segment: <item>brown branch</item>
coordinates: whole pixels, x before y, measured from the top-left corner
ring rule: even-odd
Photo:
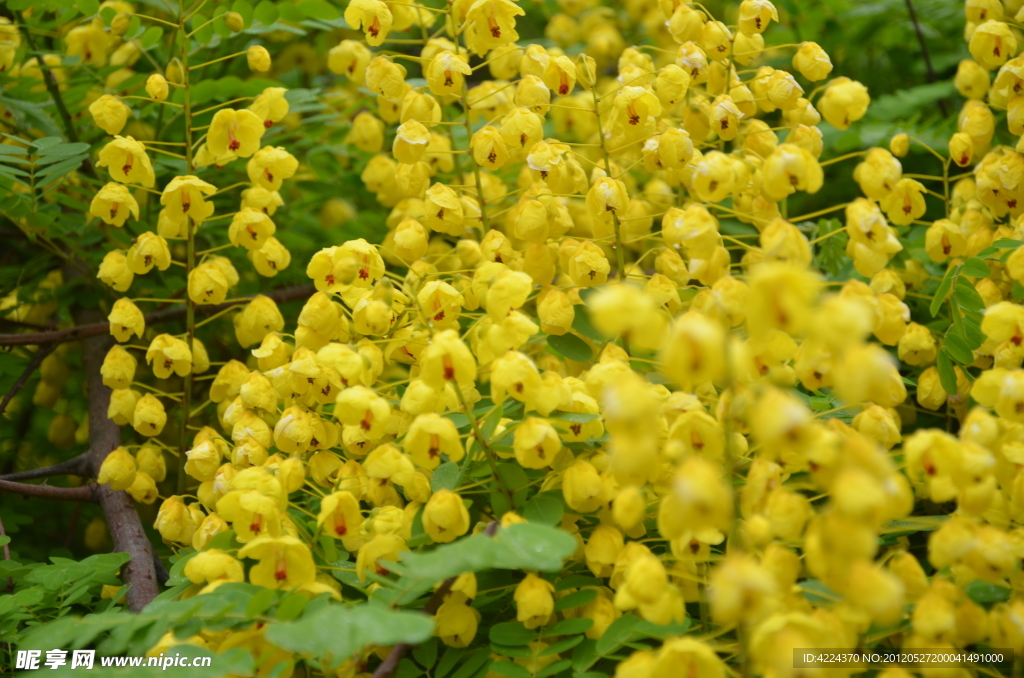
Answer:
[[[8,334],[0,334],[0,346],[27,345],[39,345],[49,343],[63,343],[76,341],[109,333],[109,322],[93,322],[62,330],[34,333]],[[310,296],[316,289],[311,285],[302,285],[278,290],[264,295],[279,303],[283,303]],[[185,304],[145,314],[146,326],[183,318],[186,312]],[[227,302],[222,304],[199,306],[195,309],[197,317],[214,314],[238,303]]]
[[[75,475],[84,477],[89,475],[89,453],[87,452],[70,459],[53,465],[5,475],[0,475],[0,480],[19,481],[62,475]]]
[[[397,643],[392,649],[388,655],[372,674],[372,678],[391,678],[397,671],[399,663],[406,652],[410,649],[411,645],[404,643]],[[423,613],[429,616],[433,616],[449,592],[456,578],[452,577],[444,581],[422,609]]]
[[[21,390],[27,382],[30,377],[41,364],[45,358],[57,348],[58,344],[54,343],[40,345],[23,372],[17,379],[0,402],[0,415],[2,415],[11,401]]]
[[[73,488],[58,487],[44,484],[40,485],[16,482],[5,480],[0,480],[0,493],[7,493],[20,494],[25,496],[56,500],[77,501],[86,501],[95,502],[94,491],[97,486],[91,484]]]
[[[403,642],[395,645],[387,656],[372,674],[372,678],[391,678],[396,673],[401,659],[411,646]],[[429,616],[433,616],[441,605],[457,578],[453,577],[444,581],[422,609],[423,613]],[[484,535],[493,536],[501,525],[498,521],[493,521],[485,527]]]
[[[912,0],[905,0],[906,5],[920,45],[924,61],[926,66],[928,77],[930,83],[935,83],[937,79],[932,63],[929,50],[926,43]],[[944,118],[948,116],[945,99],[938,99],[938,105]]]

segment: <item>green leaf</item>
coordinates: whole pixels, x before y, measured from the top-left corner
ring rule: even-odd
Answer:
[[[581,335],[590,339],[596,342],[604,342],[604,336],[594,328],[591,321],[588,307],[584,305],[574,305],[574,319],[572,324],[572,328]]]
[[[8,544],[11,542],[11,538],[9,536],[5,535],[0,535],[0,546],[3,546]]]
[[[548,417],[549,420],[565,421],[572,423],[586,423],[600,418],[600,414],[568,412],[555,412]]]
[[[1011,592],[1009,588],[979,580],[976,580],[966,586],[965,591],[970,598],[977,604],[985,606],[990,606],[997,603],[1005,602],[1009,599]]]
[[[430,483],[432,491],[436,492],[440,490],[454,490],[459,479],[459,464],[452,462],[447,462],[439,466],[432,474]]]
[[[452,678],[469,678],[476,675],[484,666],[490,663],[489,653],[484,649],[481,648],[468,654],[465,658],[461,666],[452,674]]]
[[[596,652],[600,655],[607,655],[615,651],[618,647],[627,642],[632,635],[633,628],[642,620],[631,614],[625,614],[616,620],[606,629],[604,634],[597,641]]]
[[[506,661],[499,661],[490,666],[490,672],[509,678],[530,678],[533,674],[525,667],[515,663]]]
[[[243,22],[246,28],[250,27],[252,23],[254,15],[253,5],[247,0],[236,0],[231,6],[231,11],[236,12],[243,17]]]
[[[85,17],[89,17],[98,13],[99,11],[99,4],[98,0],[78,0],[76,3],[78,9]]]
[[[570,667],[572,663],[570,659],[564,659],[549,665],[539,672],[535,674],[535,678],[545,678],[548,676],[552,676]]]
[[[956,376],[950,356],[944,347],[938,352],[936,360],[936,367],[940,378],[940,382],[947,393],[954,396],[957,392],[957,388],[956,384],[957,380]]]
[[[962,322],[965,334],[965,339],[967,346],[971,351],[976,350],[985,343],[986,337],[977,323],[969,317],[963,317]]]
[[[938,287],[933,297],[930,307],[930,312],[932,317],[936,316],[941,306],[945,301],[951,288],[953,279],[953,273],[956,267],[950,266]]]
[[[593,626],[593,619],[585,617],[563,620],[543,630],[542,637],[582,634]]]
[[[249,601],[246,607],[246,617],[257,617],[263,614],[273,603],[276,597],[276,590],[272,589],[260,589]]]
[[[974,257],[965,260],[962,264],[962,272],[969,277],[981,278],[986,277],[991,274],[991,270],[985,262],[978,258]]]
[[[578,607],[585,605],[593,601],[597,596],[598,592],[594,589],[587,589],[574,592],[556,600],[554,607],[555,611],[561,611]]]
[[[562,491],[558,490],[553,492],[543,492],[536,495],[526,502],[523,508],[523,517],[532,523],[539,523],[556,526],[561,522],[564,511],[564,503],[560,495]]]
[[[985,303],[983,299],[972,284],[965,279],[958,277],[953,290],[953,296],[958,305],[970,312],[983,312],[985,308]]]
[[[461,648],[447,647],[438,664],[435,673],[435,678],[443,678],[456,664],[463,655],[466,654],[466,650]]]
[[[422,666],[428,669],[432,668],[437,660],[438,643],[436,637],[431,639],[415,647],[412,652],[413,658]]]
[[[565,357],[578,362],[590,362],[593,353],[591,348],[581,339],[575,335],[568,333],[560,336],[556,335],[550,335],[548,339],[548,345],[559,354]]]
[[[144,50],[148,50],[158,44],[163,34],[163,30],[156,26],[151,26],[145,31],[140,39],[140,43],[143,49]]]
[[[300,0],[296,5],[300,12],[310,18],[326,21],[333,21],[339,19],[341,15],[337,8],[324,0]]]
[[[974,357],[973,353],[962,337],[950,330],[944,337],[943,347],[955,361],[963,365],[969,365],[974,361]]]
[[[991,246],[1002,249],[1015,249],[1024,245],[1024,241],[1003,238],[995,241]]]
[[[211,42],[214,37],[213,24],[204,25],[209,20],[206,16],[200,13],[196,13],[192,18],[190,22],[191,28],[195,32],[193,36],[197,43],[205,45]]]
[[[488,638],[492,642],[500,645],[511,646],[521,646],[537,640],[537,632],[527,629],[521,622],[506,622],[497,624],[491,627]]]
[[[361,604],[353,606],[331,605],[301,619],[281,624],[272,624],[267,627],[266,636],[269,641],[289,651],[320,657],[331,668],[335,668],[368,645],[393,645],[397,643],[417,644],[431,637],[434,625],[432,619],[418,612],[409,612]]]
[[[906,119],[937,101],[954,95],[956,91],[952,81],[943,81],[935,83],[921,85],[898,91],[892,94],[884,95],[873,101],[868,113],[868,118],[875,121],[892,122]]]
[[[574,648],[585,640],[586,636],[582,635],[574,635],[566,637],[559,641],[551,645],[537,655],[539,656],[548,656],[560,654]]]
[[[293,593],[286,596],[278,606],[276,616],[278,620],[287,622],[298,618],[302,613],[310,599],[300,593]]]
[[[278,11],[276,5],[269,0],[262,0],[256,7],[253,14],[253,19],[261,24],[265,26],[271,26],[277,21],[278,15]]]
[[[1024,300],[1024,286],[1022,286],[1020,282],[1014,281],[1011,292],[1012,299],[1017,300]]]

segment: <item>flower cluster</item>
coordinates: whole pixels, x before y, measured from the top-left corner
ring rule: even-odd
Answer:
[[[345,154],[387,217],[384,238],[323,242],[304,269],[314,288],[291,325],[270,295],[231,299],[241,275],[220,249],[243,247],[257,274],[272,278],[292,256],[274,236],[282,183],[299,173],[300,160],[262,137],[290,113],[284,88],[268,87],[246,107],[193,110],[188,48],[145,82],[146,98],[97,93],[88,107],[95,125],[111,136],[95,165],[110,175],[89,206],[98,229],[144,220],[141,203],[158,194],[160,209],[130,245],[108,252],[97,277],[118,292],[128,292],[136,277],[184,266],[188,315],[184,334],[155,334],[137,303],[163,300],[120,298],[108,312],[114,344],[102,366],[112,420],[139,435],[107,456],[98,480],[146,505],[162,498],[154,528],[186,561],[191,597],[234,581],[341,600],[345,552],[357,583],[343,590],[371,598],[406,552],[536,518],[527,501],[539,497],[558,506],[558,526],[578,540],[574,586],[532,571],[514,576],[508,620],[538,630],[562,620],[589,618],[585,636],[594,641],[625,614],[677,631],[657,647],[637,651],[617,665],[616,676],[725,675],[742,661],[753,675],[792,676],[793,648],[857,648],[880,631],[903,648],[1012,647],[1024,651],[1024,473],[1024,147],[997,143],[1000,110],[1013,137],[1024,135],[1022,27],[1000,0],[966,0],[968,59],[960,63],[954,84],[965,100],[946,150],[901,133],[889,145],[822,161],[825,127],[845,131],[866,115],[871,100],[864,85],[838,75],[819,44],[768,45],[779,12],[769,0],[742,0],[717,17],[699,3],[627,1],[620,15],[592,0],[560,0],[541,44],[521,44],[515,23],[527,10],[512,0],[454,0],[441,9],[409,2],[350,0],[343,14],[349,30],[325,56],[337,86],[326,94],[346,131]],[[475,574],[458,577],[434,614],[435,634],[450,648],[485,643]],[[179,151],[126,134],[133,98],[172,107],[188,120]],[[131,44],[98,20],[65,35],[66,52],[92,64],[131,64]],[[849,159],[862,197],[810,214],[789,216],[790,197],[826,191],[826,166]],[[196,332],[195,309],[220,303],[232,315],[236,358],[213,364]],[[243,646],[270,667],[282,658],[257,627],[245,634],[163,638],[154,653],[183,641],[222,650]],[[508,658],[535,673],[571,655],[548,638]],[[902,162],[915,144],[934,156],[941,175],[905,174]],[[825,274],[819,253],[831,238],[845,238],[845,269]],[[982,607],[968,592],[978,581],[1007,590],[1006,602]],[[170,401],[181,409],[180,451],[163,441]],[[239,53],[257,73],[271,68],[268,50],[256,44]],[[18,37],[0,24],[0,68],[10,68]],[[164,454],[179,455],[176,494],[158,498],[168,472]],[[181,380],[182,393],[167,393],[143,382],[141,357],[156,380]],[[372,646],[341,670],[355,676],[376,661]],[[241,186],[237,212],[216,214],[227,192]],[[241,159],[246,180],[227,187],[220,177]],[[575,608],[557,602],[580,589],[594,592]],[[627,46],[626,24],[647,34],[643,45]],[[821,233],[814,217],[840,215],[835,228]],[[176,159],[155,169],[154,152]]]

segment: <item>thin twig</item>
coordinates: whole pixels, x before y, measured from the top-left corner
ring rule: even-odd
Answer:
[[[0,403],[0,415],[2,415],[11,401],[24,386],[30,377],[41,364],[46,357],[56,349],[58,343],[42,344],[31,359],[25,369],[8,391]]]
[[[20,494],[29,497],[33,497],[58,500],[95,502],[94,491],[96,487],[93,483],[79,487],[69,488],[58,487],[47,485],[38,485],[4,480],[0,480],[0,493]]]
[[[109,333],[109,323],[101,322],[81,325],[72,328],[48,332],[16,334],[0,334],[0,346],[27,345],[38,345],[48,343],[63,343],[76,341],[90,337]],[[302,285],[279,290],[264,295],[279,303],[283,303],[310,296],[315,290],[312,285]],[[178,319],[184,316],[186,311],[185,306],[176,306],[144,315],[146,326]],[[196,308],[196,315],[207,315],[221,311],[233,305],[238,305],[237,301],[214,305],[200,306]]]
[[[397,671],[399,663],[411,645],[404,643],[399,643],[394,646],[388,655],[372,674],[372,678],[391,678]],[[457,577],[453,577],[444,581],[422,609],[423,613],[432,617],[437,611],[450,591]],[[484,533],[489,536],[493,536],[501,524],[496,521],[489,523]]]
[[[0,475],[0,480],[15,481],[21,481],[63,475],[88,476],[89,472],[88,466],[89,458],[89,451],[75,457],[53,465],[5,475]]]
[[[912,0],[905,0],[911,20],[915,30],[921,49],[923,58],[926,66],[928,77],[930,83],[935,83],[937,79],[932,63],[930,55]],[[938,104],[944,118],[948,115],[945,99],[939,99]]]

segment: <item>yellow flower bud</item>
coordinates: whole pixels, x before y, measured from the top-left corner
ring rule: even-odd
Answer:
[[[514,593],[514,599],[517,611],[517,620],[521,622],[529,629],[536,628],[545,624],[554,611],[554,586],[550,583],[534,574],[528,574],[517,586]]]
[[[249,69],[255,72],[266,72],[270,70],[272,64],[270,55],[265,47],[259,45],[249,46],[247,53],[247,61]]]
[[[422,516],[423,526],[428,535],[437,543],[449,543],[467,532],[470,526],[468,512],[458,494],[447,490],[440,490],[432,495],[424,508]]]
[[[838,129],[847,130],[851,124],[864,116],[867,110],[870,100],[867,90],[861,83],[853,81],[845,77],[840,77],[831,81],[818,103],[818,108],[824,118],[832,125]]]
[[[100,468],[97,480],[99,484],[108,484],[112,490],[126,490],[134,481],[137,470],[136,461],[125,448],[119,446],[107,455]]]
[[[145,89],[149,97],[158,101],[165,101],[169,93],[169,88],[167,80],[160,73],[154,73],[147,78]]]
[[[113,135],[119,134],[124,127],[131,113],[130,109],[118,98],[108,94],[104,94],[97,99],[88,107],[94,123],[108,134]]]

